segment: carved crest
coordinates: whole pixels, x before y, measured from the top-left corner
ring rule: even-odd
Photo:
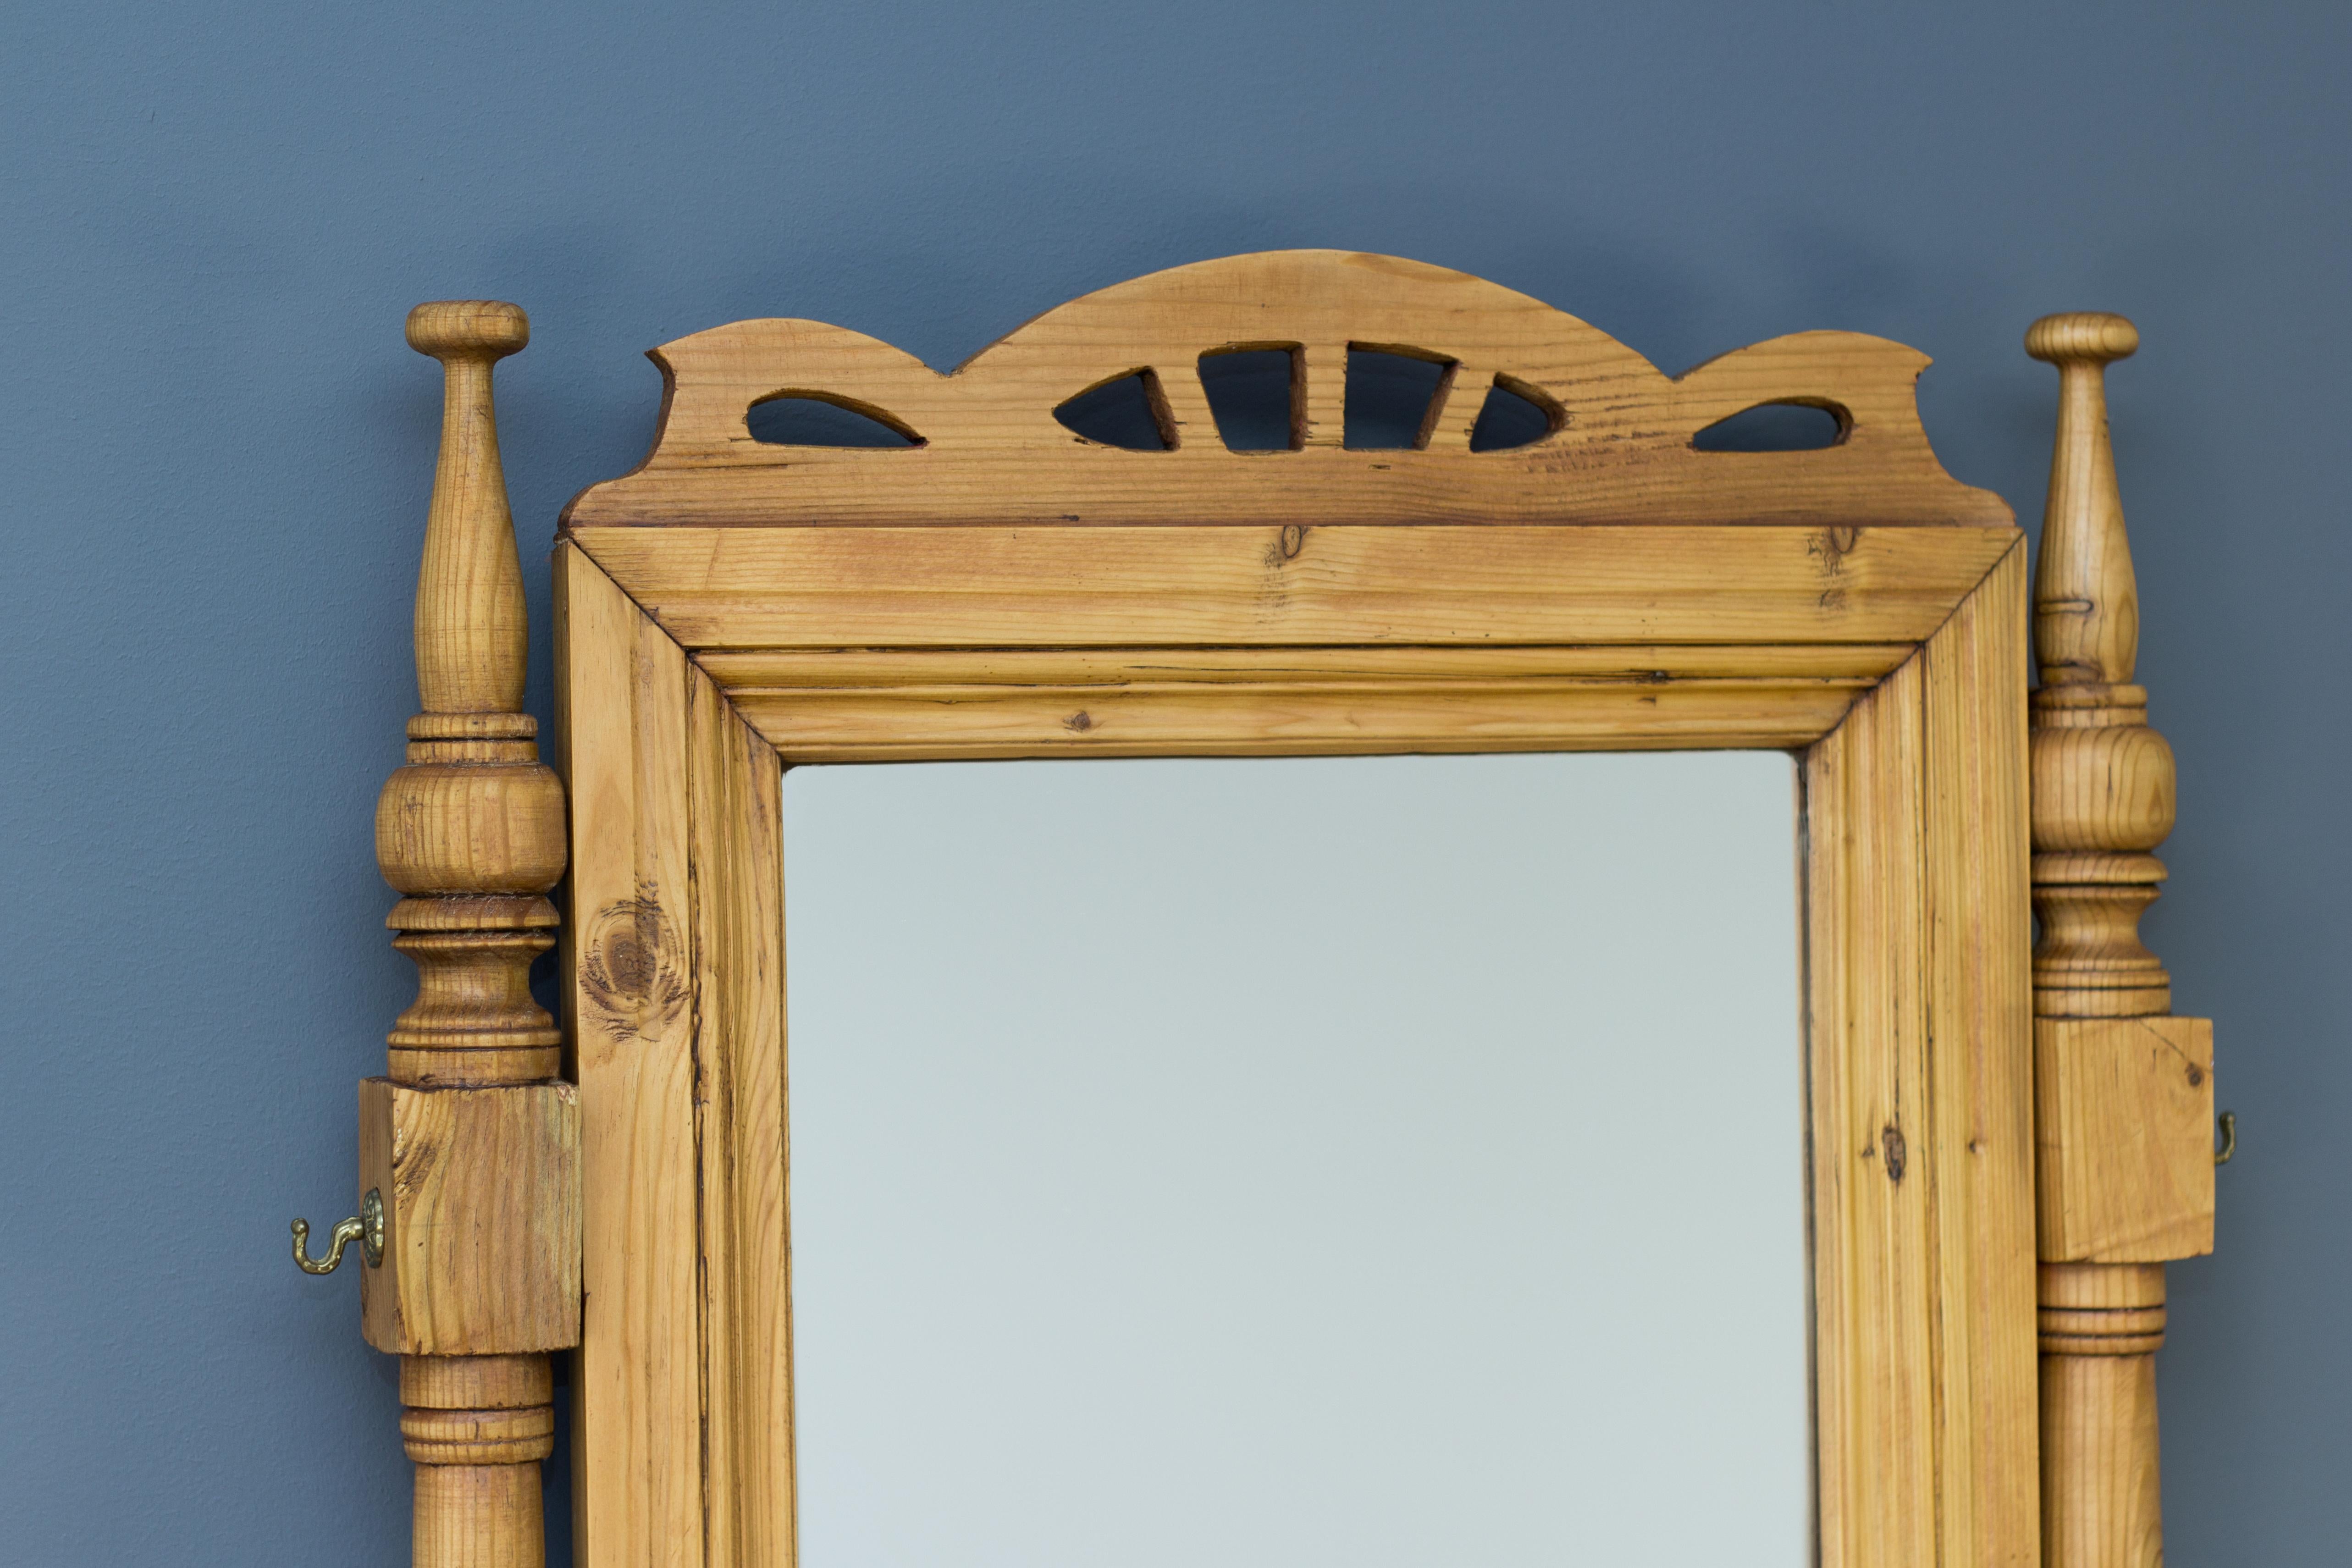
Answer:
[[[1088,294],[1035,318],[944,374],[876,338],[799,319],[744,321],[677,340],[653,353],[668,383],[656,445],[637,471],[587,489],[566,509],[566,525],[1056,524],[1558,522],[2007,525],[2011,514],[1997,495],[1958,483],[1937,462],[1917,416],[1914,386],[1927,357],[1885,339],[1832,331],[1791,334],[1726,354],[1672,378],[1598,329],[1532,298],[1461,272],[1383,256],[1306,249],[1244,256],[1177,268]],[[1202,358],[1247,349],[1287,351],[1292,371],[1289,449],[1234,452],[1221,438],[1200,374]],[[1345,445],[1346,384],[1350,350],[1391,353],[1440,367],[1426,414],[1411,446],[1363,450]],[[1838,439],[1819,450],[1749,453],[1697,450],[1696,434],[1727,417],[1766,404],[1804,404],[1834,415]],[[773,444],[753,437],[750,410],[782,397],[827,402],[887,426],[908,443],[887,448]],[[1106,445],[1076,434],[1055,416],[1076,397],[1132,376],[1149,399],[1160,450]],[[1472,431],[1497,387],[1541,412],[1543,433],[1507,450],[1473,450]]]

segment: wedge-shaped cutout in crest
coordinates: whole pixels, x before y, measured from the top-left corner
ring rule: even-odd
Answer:
[[[1856,333],[1790,334],[1736,350],[1673,377],[1587,322],[1466,274],[1356,253],[1301,250],[1200,262],[1099,289],[1030,321],[947,376],[872,336],[812,321],[762,318],[694,332],[656,351],[668,382],[656,446],[638,468],[575,497],[564,514],[572,529],[814,519],[856,526],[931,521],[1012,526],[1082,512],[1087,525],[1422,523],[1508,517],[1521,523],[1617,523],[1635,495],[1644,515],[1684,523],[1931,524],[2010,530],[2014,515],[2000,496],[1959,483],[1936,463],[1916,406],[1921,353]],[[1425,452],[1344,451],[1345,444],[1401,437],[1401,413],[1380,437],[1369,429],[1360,358],[1350,432],[1345,384],[1349,348],[1455,358]],[[745,421],[752,399],[823,395],[877,405],[904,438],[929,437],[920,458],[887,458],[874,450],[755,446]],[[1853,427],[1833,453],[1722,461],[1692,448],[1700,426],[1774,400],[1838,405]],[[1148,366],[1155,370],[1175,423],[1176,454],[1150,462],[1088,437],[1141,440],[1130,387],[1128,437],[1068,414],[1086,436],[1049,417],[1058,404]],[[759,410],[760,436],[769,440],[841,440],[842,434],[769,425],[776,415],[837,416],[803,406]],[[1697,437],[1699,449],[1734,445],[1739,421]],[[1810,421],[1825,437],[1822,416],[1781,409],[1762,417]],[[1250,450],[1299,447],[1294,462]],[[1223,462],[1227,442],[1254,460]]]
[[[1344,447],[1352,449],[1412,449],[1427,446],[1432,407],[1453,361],[1403,347],[1349,344],[1344,399]]]
[[[1200,377],[1220,436],[1227,448],[1235,452],[1297,449],[1304,445],[1304,402],[1297,344],[1240,344],[1202,354],[1198,362]]]
[[[761,444],[850,448],[903,448],[924,445],[923,438],[901,421],[877,407],[826,394],[788,390],[752,403],[746,416],[746,426],[753,439]]]
[[[1148,367],[1099,383],[1063,402],[1054,411],[1055,419],[1085,442],[1139,451],[1163,451],[1175,448],[1178,436],[1156,373]]]
[[[1695,435],[1690,445],[1696,451],[1757,453],[1823,449],[1842,442],[1852,426],[1850,415],[1831,404],[1786,401],[1758,405],[1706,426]]]
[[[1498,375],[1486,395],[1472,431],[1469,445],[1472,453],[1507,450],[1529,446],[1565,426],[1568,417],[1558,403],[1538,388],[1507,375]]]

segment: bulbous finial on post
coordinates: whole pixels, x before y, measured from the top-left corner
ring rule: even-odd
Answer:
[[[2034,588],[2034,638],[2041,684],[2032,701],[2032,805],[2035,902],[2042,931],[2035,954],[2036,1010],[2046,1016],[2126,1016],[2166,1012],[2170,1003],[2165,969],[2137,936],[2137,920],[2165,873],[2152,854],[2174,825],[2174,763],[2165,740],[2147,724],[2147,692],[2133,683],[2138,633],[2136,584],[2116,483],[2105,399],[2104,366],[2136,351],[2139,337],[2129,321],[2110,313],[2079,312],[2043,317],[2025,335],[2026,353],[2058,366],[2062,389],[2050,488]]]
[[[2057,434],[2034,595],[2034,644],[2042,686],[2128,683],[2135,670],[2137,636],[2137,601],[2108,433],[2104,378],[2105,364],[2136,353],[2139,337],[2132,323],[2121,316],[2097,312],[2073,312],[2042,317],[2029,329],[2024,342],[2029,356],[2056,364],[2062,379]]]
[[[387,922],[403,933],[395,944],[420,965],[420,995],[389,1036],[391,1076],[404,1083],[530,1082],[555,1075],[559,1034],[529,993],[529,964],[551,943],[557,914],[546,898],[565,867],[564,805],[560,781],[537,757],[534,720],[522,710],[527,654],[524,596],[492,405],[491,366],[528,342],[528,321],[520,308],[498,301],[443,301],[419,305],[407,317],[407,342],[445,365],[445,416],[415,607],[415,658],[422,711],[409,721],[407,762],[386,784],[377,815],[378,864],[387,881],[404,896]]]
[[[2042,1555],[2046,1568],[2113,1568],[2163,1561],[2154,1357],[2165,1328],[2164,1261],[2211,1250],[2210,1034],[2203,1021],[2170,1017],[2169,975],[2139,938],[2138,922],[2167,873],[2153,852],[2174,825],[2176,769],[2168,745],[2147,723],[2147,692],[2134,682],[2139,614],[2107,423],[2103,367],[2137,349],[2138,332],[2121,316],[2084,312],[2043,317],[2026,333],[2027,353],[2057,365],[2062,382],[2056,442],[2034,591],[2034,643],[2041,680],[2030,701],[2032,896],[2041,931],[2032,959],[2035,1025]]]
[[[578,1243],[576,1103],[558,1083],[560,1032],[530,992],[530,965],[552,944],[558,915],[546,895],[563,872],[567,847],[562,785],[537,754],[534,721],[522,710],[528,643],[522,582],[492,407],[492,365],[529,342],[524,311],[498,301],[442,301],[417,306],[407,318],[407,342],[445,366],[445,416],[415,606],[415,657],[422,711],[408,722],[407,762],[385,784],[375,823],[379,868],[402,897],[385,921],[419,971],[418,996],[387,1035],[389,1077],[363,1089],[362,1161],[389,1171],[430,1168],[433,1179],[400,1188],[391,1220],[393,1265],[367,1271],[362,1319],[371,1344],[403,1356],[401,1431],[416,1467],[413,1561],[420,1568],[544,1568],[540,1462],[552,1448],[551,1349],[578,1343]]]
[[[530,331],[527,314],[520,306],[498,300],[447,300],[423,302],[412,309],[406,320],[405,339],[416,352],[440,359],[482,355],[493,360],[511,354],[529,345]]]
[[[2133,355],[2140,343],[2136,327],[2126,317],[2108,312],[2081,311],[2056,313],[2038,319],[2028,330],[2025,343],[2028,355],[2054,364],[2070,360],[2082,360],[2100,364]]]
[[[529,341],[528,319],[519,307],[500,301],[467,300],[422,303],[408,314],[405,337],[413,349],[440,360],[446,369],[444,428],[420,574],[415,622],[415,656],[422,710],[426,714],[516,715],[516,721],[499,728],[528,735],[530,721],[521,716],[527,649],[527,623],[518,553],[500,461],[492,402],[492,367],[497,360],[522,349]]]

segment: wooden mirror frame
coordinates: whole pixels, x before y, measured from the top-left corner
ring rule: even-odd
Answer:
[[[1035,319],[946,376],[870,338],[805,321],[741,321],[666,346],[662,428],[645,465],[574,500],[554,552],[559,774],[541,763],[522,702],[523,605],[490,408],[490,365],[528,340],[520,310],[488,301],[419,306],[409,341],[447,366],[446,424],[416,612],[421,712],[379,814],[377,843],[421,995],[391,1035],[391,1076],[363,1084],[362,1187],[383,1199],[383,1264],[362,1271],[367,1338],[404,1357],[402,1427],[417,1470],[418,1563],[539,1564],[538,1462],[552,1447],[549,1352],[573,1347],[575,1549],[583,1565],[786,1565],[793,1552],[781,781],[797,762],[1769,747],[1800,756],[1818,1552],[1825,1565],[2144,1564],[2158,1549],[2152,1355],[2162,1336],[2162,1260],[2210,1250],[2210,1026],[2171,1017],[2163,971],[2135,934],[2171,819],[2171,760],[2130,684],[2137,617],[2105,429],[2101,369],[2137,343],[2120,317],[2046,317],[2027,344],[2063,373],[2058,452],[2031,627],[2042,685],[2030,699],[2026,546],[2005,505],[1937,465],[1913,402],[1924,355],[1876,338],[1814,331],[1755,345],[1671,379],[1583,321],[1471,276],[1382,257],[1302,250],[1182,267],[1092,294]],[[1291,450],[1228,452],[1195,373],[1200,355],[1239,347],[1291,353]],[[1349,350],[1400,352],[1444,367],[1414,444],[1393,451],[1344,445]],[[776,396],[812,396],[881,420],[914,442],[892,450],[773,446],[751,438],[747,410]],[[1839,439],[1813,452],[1700,452],[1704,427],[1770,402],[1830,409]],[[1072,396],[1135,375],[1164,450],[1098,446],[1053,417]],[[1511,450],[1475,450],[1471,432],[1496,386],[1544,411],[1548,433]],[[529,998],[568,858],[562,1030]]]

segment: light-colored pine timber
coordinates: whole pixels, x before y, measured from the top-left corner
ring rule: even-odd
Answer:
[[[745,693],[736,699],[742,715],[795,763],[1038,757],[1241,756],[1688,749],[1700,745],[1795,748],[1832,725],[1862,689],[1853,683],[1667,682],[1649,690],[1566,683],[1435,689],[1384,684],[1366,688],[1139,686],[1115,690],[1009,691],[996,688],[909,688],[877,693]]]
[[[1839,1563],[1894,1563],[1942,1551],[1951,1560],[2030,1563],[2034,1544],[2032,1198],[2024,963],[2021,573],[2012,555],[1933,641],[1876,687],[1812,750],[1807,764],[1816,1170],[1813,1182],[1824,1522]],[[591,635],[608,640],[595,663],[684,680],[688,732],[688,805],[689,883],[765,874],[769,806],[762,794],[724,809],[705,777],[763,784],[767,764],[678,650],[648,649],[655,630],[568,548],[559,555],[570,657],[583,658]],[[713,1230],[766,1212],[767,1200],[735,1185],[766,1180],[764,1159],[748,1174],[710,1152],[713,1121],[738,1121],[723,1089],[701,1108],[705,1268],[722,1262]],[[772,1324],[789,1310],[783,1269],[733,1270],[715,1288],[699,1354],[709,1376],[728,1364],[728,1312]],[[695,1268],[690,1229],[603,1230],[591,1223],[592,1263],[684,1279]],[[680,1150],[696,1137],[696,1107],[638,1093],[627,1110],[642,1145]],[[723,921],[698,912],[687,938],[700,997],[754,984],[765,955],[717,963],[699,954]],[[583,868],[602,813],[667,809],[617,789],[601,795],[574,775]],[[604,744],[669,774],[676,741],[613,734]],[[590,1202],[642,1207],[646,1199],[620,1183],[591,1152]],[[709,1460],[712,1494],[788,1472]],[[845,667],[870,674],[899,668],[898,656],[843,652]],[[732,847],[702,844],[703,826],[733,817],[747,825]],[[593,1284],[584,1362],[604,1358]],[[577,607],[586,599],[603,606],[599,630],[584,636]],[[772,674],[805,656],[780,655],[739,669]],[[599,1087],[583,1057],[583,1093],[595,1126]],[[752,1226],[756,1245],[781,1244],[773,1221]],[[700,735],[724,738],[707,776]],[[753,1529],[740,1539],[773,1552],[782,1542]],[[567,705],[583,702],[584,681],[566,676]],[[673,1384],[668,1406],[682,1424],[688,1400]],[[1248,685],[1237,663],[1217,667],[1226,684]],[[650,1383],[645,1357],[613,1357]],[[609,1472],[596,1493],[632,1494]],[[1564,650],[1569,663],[1615,650]],[[604,1560],[593,1523],[589,1561]],[[640,1387],[639,1418],[655,1412]]]
[[[540,1464],[553,1448],[552,1380],[546,1354],[504,1356],[403,1357],[401,1430],[407,1456],[417,1466],[412,1552],[418,1568],[540,1568],[545,1558]]]
[[[2209,1020],[2155,1015],[2137,1017],[2043,1018],[2037,1025],[2039,1221],[2042,1256],[2094,1263],[2156,1262],[2210,1253],[2213,1246],[2215,1169],[2210,1142],[2215,1118],[2211,1024]]]
[[[788,1568],[793,1559],[793,1457],[791,1386],[781,766],[775,752],[730,706],[714,683],[699,671],[688,672],[688,742],[696,1047],[700,1075],[705,1375],[710,1530],[708,1562],[715,1568]]]
[[[402,897],[387,921],[419,970],[419,994],[388,1036],[389,1078],[362,1085],[362,1186],[380,1192],[387,1220],[387,1255],[362,1284],[363,1324],[372,1343],[404,1352],[401,1430],[415,1472],[413,1552],[417,1568],[542,1568],[540,1463],[552,1448],[551,1351],[576,1339],[579,1260],[576,1120],[570,1088],[556,1081],[559,1032],[529,994],[529,964],[551,945],[557,915],[546,896],[564,870],[563,798],[554,773],[538,761],[533,721],[521,711],[527,635],[519,560],[502,477],[491,396],[493,363],[528,342],[528,321],[515,306],[487,300],[419,305],[407,321],[408,342],[444,365],[445,422],[415,603],[415,645],[421,711],[408,725],[407,763],[384,785],[375,822],[379,868]]]
[[[1479,752],[1679,747],[1697,742],[1798,748],[1832,727],[1849,704],[1910,653],[1903,644],[1794,647],[1766,647],[1583,648],[1489,647],[1267,649],[973,650],[709,653],[697,659],[749,721],[791,763],[963,759],[1014,755],[1118,756],[1370,753],[1396,750]]]
[[[2031,1162],[2023,784],[2021,562],[2011,556],[1922,651],[1866,696],[1805,758],[1806,905],[1818,1475],[1822,1561],[1836,1567],[1938,1561],[2031,1565],[2036,1549]]]
[[[2040,1281],[2042,1337],[2041,1413],[2044,1505],[2043,1561],[2046,1565],[2110,1563],[2155,1568],[2163,1563],[2155,1352],[2161,1347],[2166,1316],[2162,1264],[2043,1264]]]
[[[2042,683],[2032,698],[2033,897],[2042,929],[2034,957],[2039,1141],[2043,1559],[2047,1568],[2156,1568],[2162,1561],[2154,1361],[2164,1330],[2163,1260],[2211,1249],[2210,1031],[2201,1021],[2170,1018],[2169,976],[2139,940],[2137,922],[2165,874],[2153,854],[2174,823],[2174,763],[2168,746],[2147,723],[2147,692],[2134,683],[2139,611],[2107,425],[2104,367],[2137,350],[2137,331],[2120,316],[2082,313],[2042,318],[2027,333],[2026,352],[2058,366],[2061,403],[2034,601],[2034,647]]]
[[[2021,542],[1922,648],[1926,766],[1922,770],[1928,931],[1929,1086],[1935,1132],[1927,1174],[1936,1206],[1940,1375],[1948,1426],[1941,1455],[1945,1562],[2034,1568],[2038,1507],[2033,1331],[2033,1142],[2025,699],[2027,553]]]
[[[1916,658],[1897,669],[1805,757],[1805,808],[1809,1094],[1820,1552],[1824,1568],[1937,1561],[1937,1394],[1929,1260],[1934,1236],[1927,1184],[1918,1169],[1927,1023],[1918,975],[1925,947],[1919,798],[1923,671]]]
[[[584,1563],[786,1562],[790,1550],[789,1241],[784,1205],[782,949],[773,798],[780,760],[1750,745],[1805,748],[1808,1026],[1822,1557],[1838,1568],[1935,1563],[2031,1565],[2042,1541],[2034,1368],[2033,1103],[2028,1019],[2022,564],[2005,508],[1936,470],[1909,400],[1918,356],[1831,333],[1779,340],[1671,383],[1580,322],[1454,275],[1327,254],[1184,269],[1042,317],[949,381],[856,334],[800,323],[744,323],[663,351],[676,379],[663,439],[648,466],[576,501],[558,559],[560,693],[572,776],[575,912],[566,984],[582,1083],[588,1292],[575,1489]],[[1298,342],[1297,452],[1224,453],[1191,363],[1204,345]],[[1457,359],[1416,453],[1348,452],[1335,375],[1351,342]],[[864,404],[928,439],[912,453],[751,447],[739,424],[754,397],[796,391]],[[1776,397],[1844,404],[1854,436],[1830,452],[1730,458],[1687,450],[1696,425]],[[1050,419],[1053,405],[1087,384],[1150,367],[1173,453],[1087,447]],[[1466,452],[1475,405],[1499,375],[1561,404],[1562,431],[1517,455]],[[1295,334],[1240,328],[1256,311],[1304,300]],[[1467,301],[1434,337],[1406,331],[1441,296]],[[2032,869],[2047,924],[2066,925],[2045,853]]]
[[[687,749],[688,669],[682,651],[594,568],[559,550],[553,575],[559,640],[557,690],[561,752],[572,801],[572,954],[564,1000],[581,1097],[584,1308],[574,1407],[573,1488],[580,1503],[574,1553],[582,1568],[698,1568],[705,1562],[704,1352],[698,1233],[704,1179],[698,1151]]]
[[[1546,304],[1473,276],[1390,257],[1311,249],[1236,257],[1177,268],[1097,291],[1035,317],[946,375],[866,335],[810,321],[745,321],[677,340],[654,352],[667,385],[656,447],[640,469],[580,495],[566,514],[575,530],[615,524],[885,525],[912,517],[971,524],[1539,522],[2000,525],[2009,514],[1998,497],[1955,482],[1938,466],[1917,419],[1914,386],[1927,356],[1887,341],[1845,332],[1800,332],[1722,355],[1672,379],[1603,332]],[[1454,366],[1421,450],[1349,450],[1341,445],[1345,369],[1349,346],[1400,351]],[[1197,374],[1201,354],[1238,346],[1294,348],[1294,452],[1233,454],[1217,436]],[[1087,388],[1145,369],[1156,378],[1175,449],[1137,452],[1083,441],[1053,417],[1055,407]],[[814,396],[860,410],[922,438],[916,447],[866,449],[765,445],[751,438],[745,417],[752,403],[778,395]],[[1704,426],[1769,401],[1832,406],[1847,432],[1835,447],[1789,454],[1699,453],[1690,442]],[[1530,447],[1474,454],[1466,436],[1497,376],[1552,410],[1557,429]]]
[[[529,342],[529,323],[521,309],[505,302],[469,300],[421,304],[410,313],[405,335],[412,347],[443,363],[445,404],[441,440],[420,571],[414,630],[422,711],[427,714],[484,716],[492,730],[505,733],[521,710],[527,660],[527,616],[495,422],[491,379],[497,360],[520,351]]]
[[[1465,689],[1525,679],[1580,679],[1603,683],[1654,684],[1676,680],[1824,680],[1874,685],[1916,651],[1911,644],[1741,644],[1577,646],[1488,644],[1457,646],[1061,648],[874,648],[709,650],[695,654],[695,662],[731,696],[772,690],[888,689],[929,686],[1106,688],[1156,682],[1262,685],[1286,680],[1309,685],[1401,682]]]
[[[1461,645],[1916,643],[1932,633],[2016,540],[2014,528],[1495,527],[1238,527],[1207,524],[1187,528],[575,528],[567,535],[688,649]]]
[[[744,1568],[789,1563],[792,1540],[788,1246],[786,1234],[780,765],[772,751],[596,567],[565,546],[555,562],[562,648],[558,694],[573,812],[577,945],[566,1002],[579,1048],[589,1259],[575,1465],[583,1564],[702,1563]]]
[[[562,1080],[476,1088],[413,1089],[386,1079],[371,1079],[360,1085],[361,1187],[382,1194],[384,1231],[382,1262],[362,1274],[362,1330],[371,1345],[388,1352],[436,1357],[496,1355],[570,1348],[580,1340],[580,1268],[577,1092]]]

